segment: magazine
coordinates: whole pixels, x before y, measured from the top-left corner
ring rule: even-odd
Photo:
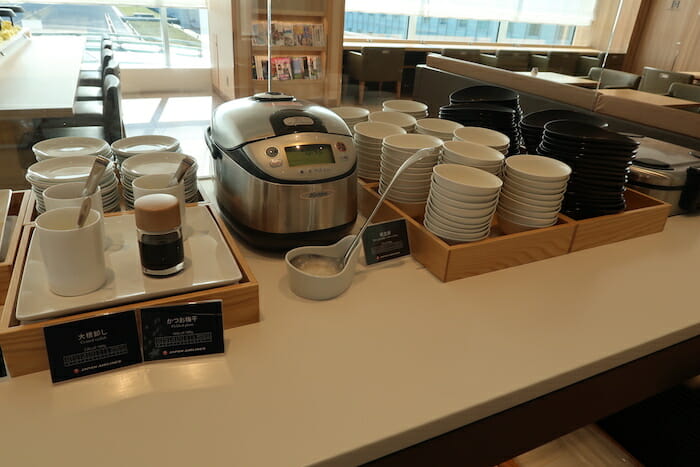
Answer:
[[[288,80],[292,79],[291,61],[289,57],[272,57],[272,67],[275,71],[276,79],[281,80]],[[273,80],[275,77],[273,73]]]
[[[267,32],[266,23],[262,22],[257,22],[252,24],[252,46],[267,46]]]
[[[282,23],[283,37],[284,46],[295,46],[295,38],[293,29],[293,25],[290,23]]]
[[[308,78],[308,74],[306,70],[305,63],[305,57],[301,57],[297,56],[295,57],[291,57],[292,73],[293,79],[303,79]]]
[[[284,36],[283,23],[274,22],[272,25],[271,37],[273,46],[284,46],[285,44]]]
[[[308,73],[309,79],[316,80],[321,78],[321,71],[320,56],[308,56]]]
[[[317,47],[321,47],[325,46],[325,37],[323,24],[313,24],[313,46]]]

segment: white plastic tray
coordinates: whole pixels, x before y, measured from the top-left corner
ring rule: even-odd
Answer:
[[[108,239],[108,247],[105,253],[108,275],[107,282],[97,291],[77,297],[64,297],[53,294],[49,289],[38,243],[34,235],[31,239],[26,263],[22,277],[16,310],[16,318],[21,321],[34,321],[173,295],[237,283],[241,280],[242,274],[216,223],[205,206],[187,207],[185,233],[185,270],[171,277],[155,278],[144,275],[141,270],[134,218],[133,214],[105,218],[105,229]]]

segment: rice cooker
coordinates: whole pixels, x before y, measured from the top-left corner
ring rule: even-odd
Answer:
[[[694,212],[700,209],[700,153],[687,148],[650,138],[643,138],[640,143],[639,150],[631,168],[628,185],[655,198],[671,204],[670,216],[686,212]]]
[[[217,203],[226,220],[243,239],[255,247],[267,249],[288,249],[303,245],[330,244],[348,234],[355,223],[357,212],[356,158],[351,133],[343,120],[327,108],[280,93],[262,93],[254,96],[229,101],[215,108],[205,137],[211,153]]]

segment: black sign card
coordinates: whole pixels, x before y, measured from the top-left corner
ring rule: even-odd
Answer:
[[[44,334],[52,379],[54,383],[136,364],[142,362],[135,312],[130,311],[106,315],[45,327]]]
[[[217,353],[224,353],[222,305],[222,300],[214,300],[184,304],[145,308],[141,310],[141,324],[144,359],[148,361]]]
[[[2,353],[2,349],[0,347],[0,378],[7,376],[7,371],[5,366],[3,357]]]
[[[378,224],[370,225],[365,231],[363,235],[363,240],[366,262],[368,265],[396,258],[410,254],[410,249],[405,219],[399,219]]]

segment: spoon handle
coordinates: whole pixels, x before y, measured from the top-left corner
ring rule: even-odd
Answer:
[[[396,172],[384,191],[381,196],[374,209],[368,217],[353,241],[347,250],[343,258],[343,267],[347,264],[357,246],[358,246],[364,232],[379,209],[394,183],[403,172],[404,170],[423,158],[433,155],[434,157],[434,149],[430,148],[425,148],[418,151],[403,162]]]
[[[179,164],[176,171],[171,179],[167,185],[172,186],[179,184],[182,179],[189,168],[193,166],[194,160],[189,157],[184,157]]]
[[[82,228],[86,221],[91,209],[92,202],[90,197],[85,197],[81,205],[79,213],[77,222],[78,228]]]
[[[82,193],[82,196],[88,196],[92,195],[95,191],[104,172],[110,161],[103,157],[97,156],[92,166]]]

